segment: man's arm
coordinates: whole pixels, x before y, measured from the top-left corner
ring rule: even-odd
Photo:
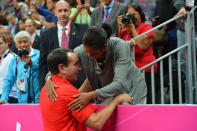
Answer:
[[[88,119],[84,122],[85,125],[95,130],[100,130],[109,118],[113,112],[116,108],[117,105],[124,102],[128,102],[132,103],[132,101],[131,97],[127,94],[121,94],[117,96],[106,106],[108,107],[106,107],[100,111],[95,113],[92,113]]]
[[[79,89],[79,92],[82,93],[91,91],[92,89],[88,79],[87,78]]]

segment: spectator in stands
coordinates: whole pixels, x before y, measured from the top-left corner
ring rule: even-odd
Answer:
[[[36,25],[35,21],[34,21],[31,19],[27,19],[25,22],[25,29],[31,36],[31,47],[35,49],[38,49],[39,51],[40,47],[40,35],[39,37],[36,33]]]
[[[38,33],[40,33],[40,30],[42,26],[42,20],[46,19],[44,18],[46,17],[39,15],[41,14],[38,14],[37,10],[33,8],[32,7],[29,11],[29,18],[35,21],[37,32]]]
[[[13,36],[20,31],[18,23],[18,19],[15,15],[11,14],[9,14],[8,16],[7,14],[7,19],[9,23],[8,24],[9,29],[10,28],[11,33]]]
[[[182,20],[179,20],[177,24],[177,47],[179,47],[185,44],[185,26],[183,18]],[[176,7],[177,11],[180,11],[175,15],[177,16],[181,14],[182,14],[186,15],[186,11],[185,7],[186,5],[186,1],[184,0],[174,0],[174,6]],[[181,70],[186,76],[186,58],[185,53],[186,55],[185,50],[186,52],[185,48],[183,49],[182,49],[180,53],[181,53]],[[197,35],[197,11],[196,9],[194,15],[195,23],[195,27],[196,37]],[[194,6],[196,6],[197,5],[197,1],[195,0],[194,2]],[[197,49],[197,41],[196,43],[196,51]]]
[[[15,44],[12,38],[10,30],[8,26],[0,26],[0,33],[2,36],[3,34],[5,38],[8,43],[9,49],[16,54],[18,53],[17,48],[16,50]]]
[[[143,11],[145,14],[145,22],[149,24],[152,24],[152,18],[156,16],[157,10],[157,1],[161,1],[159,0],[126,0],[124,1],[125,5],[129,5],[133,3],[134,3],[140,6]]]
[[[75,87],[70,84],[77,79],[77,75],[81,69],[79,62],[79,60],[77,56],[72,50],[68,49],[58,48],[60,49],[56,49],[48,55],[47,62],[49,69],[53,75],[52,76],[52,81],[56,83],[60,87],[55,89],[58,95],[58,100],[54,102],[52,101],[48,101],[46,93],[46,87],[43,88],[40,95],[40,106],[42,114],[44,125],[44,130],[58,130],[56,131],[64,130],[66,131],[71,130],[82,131],[86,130],[86,126],[87,126],[96,130],[100,130],[115,109],[117,105],[123,102],[132,102],[131,98],[128,94],[123,94],[116,96],[108,106],[100,111],[95,113],[96,107],[89,102],[81,111],[73,110],[69,110],[68,104],[74,100],[73,96],[80,93]]]
[[[44,8],[40,6],[40,2],[37,0],[31,0],[30,5],[31,8],[35,8],[38,12],[41,15],[45,17],[45,19],[41,18],[40,21],[45,28],[49,28],[55,26],[58,20],[56,16],[55,15],[55,5],[57,1],[58,0],[47,0],[47,9],[44,9]]]
[[[10,50],[9,51],[8,44],[8,43],[3,35],[0,35],[0,97],[1,99],[3,85],[4,83],[4,79],[8,71],[8,68],[11,61],[14,56],[15,58],[15,54]],[[9,103],[18,103],[17,100],[17,93],[15,83],[11,88],[10,94],[8,100]]]
[[[19,30],[21,31],[25,30],[25,21],[28,19],[24,18],[21,18],[18,23],[19,25]]]
[[[68,48],[73,49],[78,46],[82,43],[82,36],[87,28],[88,28],[88,25],[86,24],[79,24],[73,23],[69,21],[69,17],[71,13],[69,4],[65,1],[58,1],[56,4],[55,10],[55,14],[58,18],[57,26],[50,28],[42,33],[41,36],[40,53],[39,72],[40,87],[41,89],[44,85],[45,81],[45,77],[48,72],[47,63],[46,59],[48,54],[53,50],[60,47],[63,48]],[[83,82],[85,78],[85,76],[81,74],[80,74],[79,78],[75,87],[79,88],[80,86]]]
[[[81,110],[89,101],[95,99],[95,103],[100,104],[107,104],[117,95],[124,93],[128,93],[132,98],[132,104],[144,104],[146,100],[146,85],[145,80],[143,75],[133,63],[132,63],[130,55],[130,48],[129,44],[118,38],[114,37],[110,37],[112,31],[111,30],[109,24],[103,24],[102,27],[91,27],[87,29],[83,37],[83,44],[76,48],[74,51],[78,56],[84,70],[87,78],[79,90],[81,93],[72,97],[78,98],[76,100],[69,104],[70,109],[77,109]],[[51,92],[53,90],[52,83],[51,85],[47,85],[48,89],[49,96],[54,100],[55,100]]]
[[[38,65],[40,52],[38,50],[31,48],[30,44],[31,42],[31,36],[25,31],[20,31],[20,32],[16,34],[15,39],[16,46],[19,50],[18,56],[16,56],[11,60],[7,74],[4,80],[4,84],[3,84],[1,100],[4,101],[8,101],[8,97],[10,93],[12,87],[16,82],[18,98],[18,103],[20,104],[35,103],[39,103],[39,99],[40,93],[38,77]]]
[[[2,10],[3,9],[1,13],[4,15],[6,15],[6,12],[8,14],[14,12],[13,0],[6,0],[2,0],[3,3],[5,1],[5,4],[1,6],[3,6]]]
[[[4,15],[0,15],[0,26],[3,25],[8,25],[8,22],[5,16]]]
[[[152,26],[144,23],[145,21],[145,16],[141,8],[141,7],[136,4],[132,4],[128,6],[128,13],[134,16],[133,18],[129,19],[131,21],[128,23],[124,22],[122,16],[119,16],[117,20],[118,21],[118,25],[119,31],[118,33],[119,37],[128,42],[129,44],[134,45],[135,49],[135,63],[138,68],[140,68],[154,61],[155,59],[154,55],[153,54],[153,46],[154,36],[154,32],[149,33],[144,36],[139,38],[134,41],[134,40],[131,38],[136,37],[145,32],[153,28],[152,27]],[[149,66],[149,67],[145,69],[145,77],[147,85],[147,103],[150,104],[152,100],[151,93],[151,66]],[[157,64],[154,64],[154,71],[156,74],[157,70]]]
[[[91,19],[91,15],[94,9],[94,8],[90,6],[89,1],[90,0],[85,0],[84,2],[86,3],[81,3],[81,0],[76,0],[78,5],[77,4],[76,8],[71,8],[71,14],[70,18],[71,22],[79,23],[82,24],[86,24],[90,25]]]
[[[20,19],[23,18],[28,18],[28,14],[27,16],[28,12],[28,7],[26,3],[22,2],[19,1],[21,0],[13,0],[13,4],[15,8],[14,12],[14,16],[15,14],[16,18]]]
[[[103,6],[100,6],[93,11],[91,18],[91,26],[101,25],[101,24],[106,22],[107,23],[111,26],[112,30],[112,33],[113,35],[116,34],[117,30],[117,17],[120,15],[124,14],[126,10],[126,6],[122,4],[118,3],[114,0],[103,0],[102,3],[103,1]]]

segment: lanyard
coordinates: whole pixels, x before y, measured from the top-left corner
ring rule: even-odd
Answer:
[[[86,10],[86,24],[88,24],[88,12]],[[82,24],[82,10],[80,13],[80,24]]]
[[[68,34],[67,36],[68,40],[68,44],[69,42],[70,32],[71,28],[71,24],[70,22],[68,29]]]
[[[34,40],[32,40],[31,43],[31,48],[33,46],[34,42]]]
[[[142,3],[144,10],[145,13],[147,10],[146,5],[144,0],[142,0]]]

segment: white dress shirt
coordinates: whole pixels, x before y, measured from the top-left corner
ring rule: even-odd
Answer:
[[[64,27],[57,23],[58,33],[58,34],[59,47],[61,47],[62,33],[63,28],[66,28],[66,30],[65,30],[68,40],[69,43],[69,36],[68,31],[70,23],[69,21],[68,24]]]

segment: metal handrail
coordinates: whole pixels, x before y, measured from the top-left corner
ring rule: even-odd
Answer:
[[[150,30],[149,30],[146,32],[138,36],[133,38],[135,40],[147,34],[160,28],[165,25],[170,23],[184,16],[183,14],[182,14],[178,16],[170,19],[168,21],[164,22],[159,25],[155,27]]]
[[[186,47],[187,45],[188,47],[187,43],[184,45],[183,45],[176,49],[168,53],[163,56],[162,56],[154,61],[140,68],[140,71],[143,70],[148,67],[158,62],[171,55],[174,54],[180,50]]]
[[[160,28],[167,24],[168,24],[184,16],[183,14],[182,14],[178,16],[170,19],[168,21],[164,22],[157,26],[151,29],[146,32],[145,32],[142,34],[138,36],[133,38],[135,40],[147,34]],[[131,45],[132,55],[133,62],[135,63],[135,50],[134,45]]]

